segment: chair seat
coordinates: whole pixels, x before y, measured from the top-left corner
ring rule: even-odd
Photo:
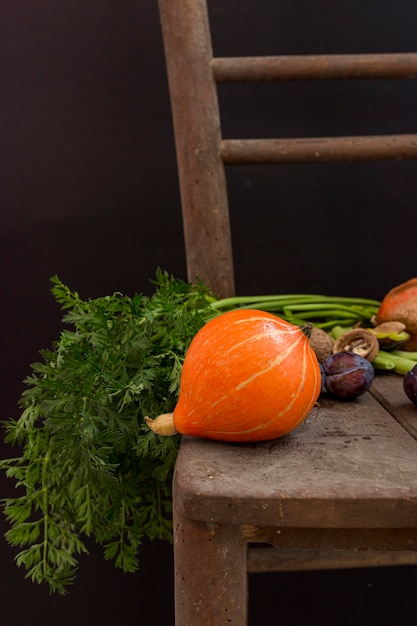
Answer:
[[[174,500],[179,511],[188,518],[224,524],[314,528],[391,528],[417,526],[417,442],[412,433],[417,420],[417,409],[406,397],[402,388],[402,378],[398,376],[380,376],[374,383],[376,397],[368,393],[352,402],[339,402],[323,396],[305,422],[293,432],[277,440],[253,444],[229,444],[188,437],[182,441],[174,479]]]
[[[173,486],[176,626],[190,626],[200,624],[246,624],[247,572],[342,567],[358,567],[417,563],[417,408],[405,397],[400,376],[379,376],[374,381],[371,392],[351,402],[339,402],[323,396],[304,423],[291,433],[277,440],[253,444],[234,444],[184,437],[179,451]],[[254,543],[268,543],[274,547],[269,550],[254,547]]]

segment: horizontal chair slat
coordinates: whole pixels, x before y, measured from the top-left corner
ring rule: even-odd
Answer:
[[[225,164],[298,163],[368,161],[417,159],[417,134],[363,136],[330,137],[283,139],[225,139],[220,142],[220,156]]]
[[[282,571],[297,571],[367,567],[374,567],[406,565],[417,565],[417,552],[409,550],[390,550],[378,551],[366,549],[360,550],[347,550],[323,549],[319,548],[313,549],[281,548],[252,548],[248,550],[247,573],[260,573]]]
[[[217,82],[293,80],[344,79],[405,79],[417,77],[417,53],[388,53],[384,54],[325,55],[258,56],[250,57],[216,57],[212,59],[211,64],[212,73]]]

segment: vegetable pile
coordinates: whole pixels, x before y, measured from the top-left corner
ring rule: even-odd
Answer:
[[[6,442],[19,448],[17,456],[0,461],[0,467],[15,483],[18,495],[3,501],[5,515],[10,524],[6,537],[10,544],[19,548],[15,563],[27,569],[27,576],[37,583],[46,582],[52,591],[64,593],[76,575],[79,556],[87,551],[86,537],[103,546],[103,554],[126,572],[134,572],[138,567],[141,541],[145,538],[171,540],[171,480],[181,434],[161,438],[146,425],[145,417],[173,412],[179,398],[180,380],[185,355],[192,340],[208,322],[229,311],[255,309],[272,313],[296,326],[310,324],[335,341],[331,333],[341,334],[355,327],[372,328],[381,303],[375,300],[303,294],[289,295],[238,297],[219,300],[204,283],[189,284],[158,270],[152,296],[115,294],[91,300],[84,300],[55,277],[51,292],[64,311],[64,329],[52,348],[41,352],[41,360],[33,365],[20,401],[21,416],[5,422]],[[388,352],[379,349],[372,366],[402,373],[417,364],[417,355]]]

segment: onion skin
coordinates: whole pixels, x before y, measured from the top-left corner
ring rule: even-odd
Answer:
[[[282,436],[297,427],[309,414],[319,395],[321,387],[321,374],[317,359],[303,330],[271,314],[255,310],[241,309],[225,313],[211,320],[196,335],[190,345],[184,361],[178,402],[173,414],[175,428],[179,433],[224,441],[243,442],[269,440]]]

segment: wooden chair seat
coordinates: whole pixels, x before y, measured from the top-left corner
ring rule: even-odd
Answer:
[[[404,395],[400,376],[379,376],[369,392],[353,403],[342,403],[323,397],[302,426],[282,439],[253,445],[225,444],[184,436],[176,465],[173,489],[175,577],[175,613],[177,626],[246,624],[247,602],[247,572],[417,563],[417,410]],[[415,78],[417,74],[417,53],[325,56],[224,58],[213,57],[206,0],[159,0],[159,5],[173,116],[189,280],[203,279],[220,297],[234,295],[233,249],[229,218],[225,166],[246,163],[293,163],[417,158],[417,135],[275,139],[223,139],[216,90],[217,82],[251,80],[313,80],[365,78]]]
[[[254,444],[226,444],[186,436],[182,443],[174,477],[174,499],[176,624],[246,624],[247,572],[405,564],[417,562],[417,412],[404,395],[401,378],[396,376],[381,377],[374,382],[375,397],[369,393],[352,403],[342,403],[323,397],[302,426],[288,435],[273,441]],[[252,547],[258,542],[274,546],[274,550]]]

